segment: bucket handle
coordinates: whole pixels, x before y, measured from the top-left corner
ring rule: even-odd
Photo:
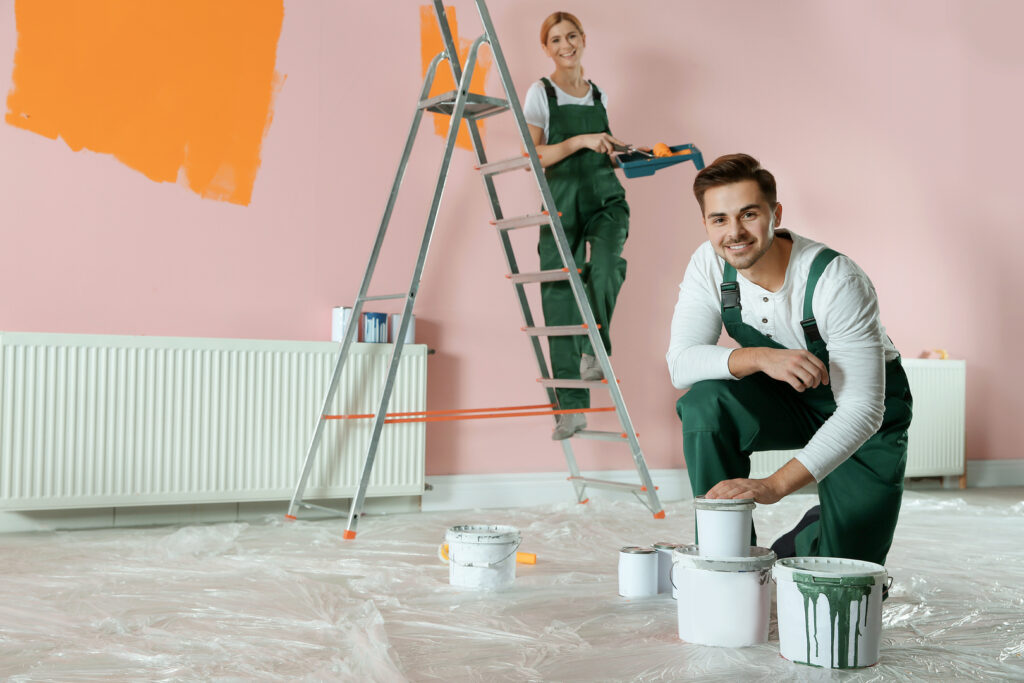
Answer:
[[[674,582],[674,570],[676,565],[677,564],[673,563],[670,568],[669,576],[670,582],[673,588],[678,591],[678,588]]]
[[[522,542],[521,536],[512,551],[498,561],[487,563],[463,563],[451,559],[448,552],[449,548],[447,543],[440,544],[438,548],[438,556],[441,561],[448,564],[454,561],[457,566],[483,568],[492,568],[504,562],[515,555]]]

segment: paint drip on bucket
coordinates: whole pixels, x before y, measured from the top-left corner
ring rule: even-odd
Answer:
[[[858,668],[874,665],[879,659],[881,624],[881,593],[887,574],[881,565],[842,558],[817,558],[804,557],[779,560],[773,571],[778,587],[780,651],[782,656],[794,662],[829,668]]]

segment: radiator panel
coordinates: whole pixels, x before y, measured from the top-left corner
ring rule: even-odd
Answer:
[[[908,449],[906,477],[943,476],[959,476],[965,472],[965,402],[966,362],[961,360],[903,359],[902,363],[906,371],[914,401],[912,422],[908,432]],[[751,455],[751,476],[757,478],[768,476],[796,455],[798,450],[757,452]]]
[[[11,333],[0,333],[0,509],[19,510],[290,499],[340,345],[335,343]],[[372,421],[328,421],[305,498],[345,497],[354,494]],[[367,495],[419,495],[423,489],[425,430],[424,423],[386,424]],[[392,348],[382,344],[357,344],[352,350],[330,413],[374,413]],[[426,398],[426,346],[407,345],[392,398],[390,411],[425,410]]]

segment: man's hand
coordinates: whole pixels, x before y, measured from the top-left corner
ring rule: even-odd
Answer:
[[[738,379],[759,371],[763,372],[774,379],[788,383],[799,392],[825,384],[829,384],[828,370],[824,363],[811,352],[801,349],[777,349],[766,347],[750,347],[733,350],[729,358],[729,371]]]
[[[745,499],[752,498],[758,504],[772,504],[779,501],[784,495],[773,488],[770,478],[767,479],[733,479],[720,482],[706,493],[705,497],[709,499]]]
[[[738,499],[753,498],[757,504],[771,504],[813,482],[814,478],[804,465],[794,457],[766,479],[750,479],[740,478],[721,481],[704,495],[710,499]]]

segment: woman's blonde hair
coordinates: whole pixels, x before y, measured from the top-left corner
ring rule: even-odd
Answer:
[[[559,11],[553,13],[546,18],[542,24],[540,34],[542,45],[546,45],[548,34],[553,27],[563,21],[568,21],[575,25],[580,34],[585,34],[579,20],[576,16],[568,12]]]

